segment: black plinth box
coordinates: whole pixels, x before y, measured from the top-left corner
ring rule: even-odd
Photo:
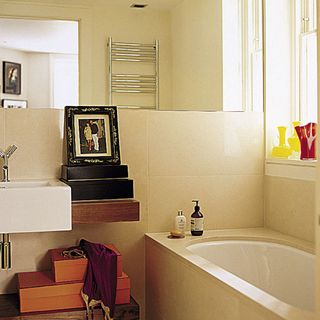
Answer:
[[[96,179],[117,178],[128,178],[128,169],[127,165],[105,165],[83,166],[74,166],[62,165],[61,178],[67,181],[74,181],[89,180]]]
[[[120,199],[133,198],[133,180],[127,178],[128,176],[128,169],[126,165],[103,165],[81,166],[74,166],[62,165],[61,180],[62,181],[71,187],[72,201],[83,200],[92,200],[115,199]]]

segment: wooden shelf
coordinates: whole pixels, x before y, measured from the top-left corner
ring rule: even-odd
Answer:
[[[95,201],[72,201],[72,222],[75,224],[101,223],[108,222],[133,221],[139,221],[139,209],[140,205],[138,201],[134,200],[124,200],[117,200]]]
[[[66,320],[86,320],[86,313],[83,309],[48,312],[20,314],[19,309],[19,299],[18,294],[7,294],[5,295],[0,295],[0,320],[49,320],[53,319]],[[114,320],[139,320],[139,306],[131,296],[130,304],[116,305],[115,309]],[[96,319],[103,319],[101,309],[95,309],[94,314]]]

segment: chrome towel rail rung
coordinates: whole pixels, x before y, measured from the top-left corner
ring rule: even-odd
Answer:
[[[142,80],[138,79],[113,79],[113,83],[139,83],[154,84],[157,82],[154,80],[146,80],[140,79]]]
[[[119,77],[120,78],[125,78],[123,77],[132,78],[143,78],[152,79],[156,79],[156,76],[155,75],[151,75],[135,74],[112,74],[112,77],[115,78]]]
[[[119,93],[154,93],[157,91],[155,90],[137,90],[131,89],[133,90],[127,89],[115,89],[113,90],[112,91],[112,92]]]
[[[113,57],[136,57],[155,58],[155,55],[153,54],[148,54],[132,53],[114,53],[113,51],[112,56]]]
[[[120,61],[135,62],[155,62],[155,61],[154,57],[153,59],[141,59],[125,58],[112,58],[112,61]]]
[[[155,85],[150,85],[134,84],[113,84],[112,87],[112,89],[125,88],[133,88],[150,89],[154,89],[156,88]]]
[[[141,56],[152,57],[156,57],[155,53],[153,52],[137,51],[133,52],[129,51],[112,51],[112,56]]]
[[[120,47],[126,47],[124,46],[133,47],[140,47],[153,48],[156,46],[153,44],[146,44],[138,43],[122,42],[112,42],[112,45],[115,47],[119,46]]]
[[[121,52],[125,51],[126,52],[139,52],[154,53],[156,52],[155,48],[150,49],[148,48],[135,48],[119,47],[113,47],[112,50],[112,52],[117,52],[117,51]]]

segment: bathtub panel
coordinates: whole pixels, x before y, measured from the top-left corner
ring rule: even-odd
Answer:
[[[190,320],[200,319],[205,320],[280,320],[282,319],[256,304],[242,297],[230,288],[226,287],[217,280],[210,278],[206,275],[191,268],[173,255],[155,245],[149,240],[146,241],[146,257],[147,261],[146,268],[146,320],[175,320],[179,319]]]
[[[245,239],[275,242],[303,249],[309,252],[313,251],[311,243],[303,241],[263,228],[252,228],[250,229],[218,230],[207,231],[205,236],[199,237],[193,237],[188,233],[184,239],[169,239],[167,233],[154,233],[146,235],[146,274],[147,320],[174,320],[178,319],[227,320],[317,320],[315,313],[300,309],[285,303],[267,293],[203,258],[188,251],[186,247],[191,244],[196,244],[211,239]]]

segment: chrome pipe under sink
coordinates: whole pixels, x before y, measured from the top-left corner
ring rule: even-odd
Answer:
[[[11,244],[9,234],[3,234],[2,239],[2,240],[0,243],[1,261],[1,268],[6,270],[10,269],[12,265],[11,262],[12,262],[11,255]]]

